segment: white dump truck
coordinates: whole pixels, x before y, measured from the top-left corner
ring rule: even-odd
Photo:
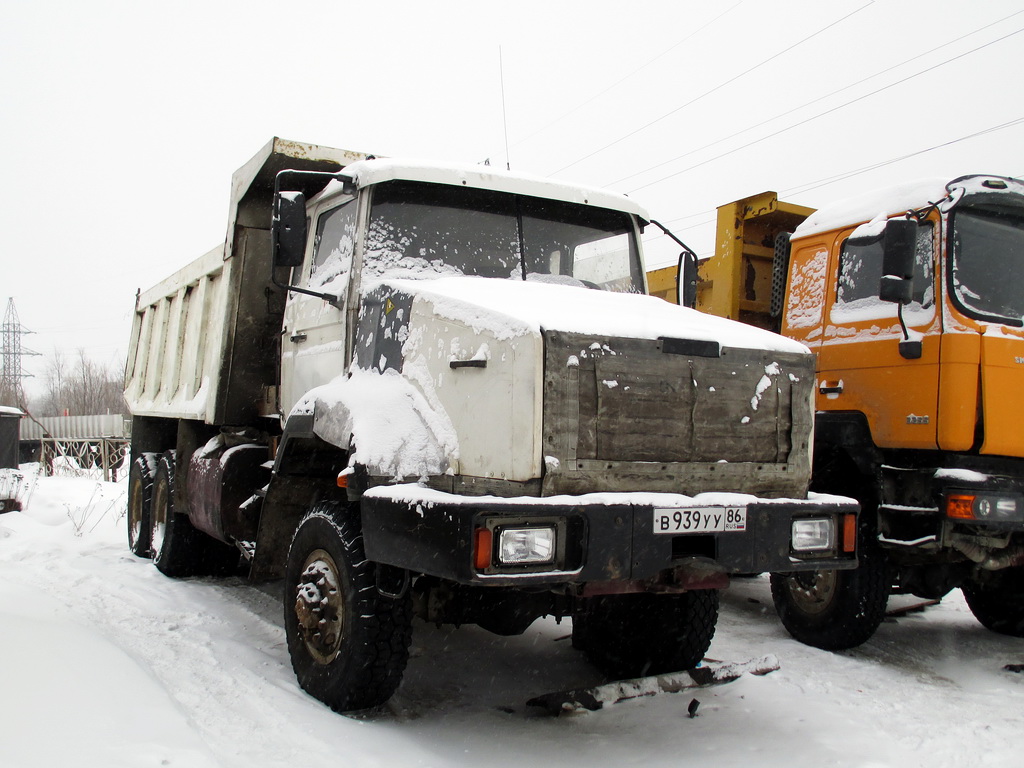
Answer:
[[[284,616],[292,664],[302,688],[340,712],[380,705],[397,689],[406,664],[413,617],[444,624],[474,623],[497,634],[519,634],[540,616],[572,617],[573,644],[613,677],[686,669],[700,661],[714,634],[720,590],[732,573],[854,568],[857,506],[848,499],[808,494],[814,361],[804,346],[782,337],[647,297],[640,234],[651,218],[630,198],[476,166],[447,166],[371,158],[362,154],[274,139],[234,175],[226,242],[138,297],[125,384],[133,419],[128,524],[129,547],[171,577],[247,571],[252,579],[284,579]]]

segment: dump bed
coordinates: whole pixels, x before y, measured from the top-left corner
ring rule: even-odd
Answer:
[[[247,424],[261,416],[276,415],[279,344],[285,292],[273,284],[270,231],[274,178],[281,169],[336,171],[367,156],[363,154],[275,138],[233,175],[226,241],[222,244],[137,297],[125,382],[125,398],[133,415],[201,420],[211,424]]]

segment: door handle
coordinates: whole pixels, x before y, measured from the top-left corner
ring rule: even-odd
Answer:
[[[822,394],[841,394],[844,388],[842,380],[835,382],[823,382],[819,387],[819,392]]]
[[[308,337],[306,333],[302,332],[298,332],[289,336],[289,339],[291,342],[298,343],[305,341]]]

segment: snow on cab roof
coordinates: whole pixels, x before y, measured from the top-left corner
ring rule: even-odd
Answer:
[[[835,202],[816,211],[797,227],[792,237],[804,237],[821,232],[865,223],[880,216],[891,217],[938,202],[948,195],[950,190],[962,189],[967,195],[992,194],[995,188],[985,186],[986,180],[998,179],[1006,183],[1005,190],[1024,196],[1024,183],[1016,179],[988,174],[977,174],[954,179],[932,178],[910,181]]]
[[[906,182],[889,188],[876,190],[857,196],[837,201],[816,211],[797,227],[793,234],[793,238],[804,237],[821,232],[861,224],[876,218],[880,213],[888,216],[900,214],[912,208],[919,208],[933,201],[937,201],[946,195],[946,184],[950,179],[930,178]]]
[[[645,222],[650,222],[650,216],[645,209],[627,196],[594,187],[559,182],[526,174],[516,173],[481,164],[442,163],[413,160],[383,158],[356,162],[345,167],[344,173],[353,176],[360,187],[393,180],[406,180],[469,187],[562,201],[635,214]],[[333,181],[323,192],[325,197],[341,187]]]

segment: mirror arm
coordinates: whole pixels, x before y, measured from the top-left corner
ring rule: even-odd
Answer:
[[[899,343],[898,347],[900,355],[905,359],[921,359],[923,352],[923,343],[919,340],[911,340],[909,332],[903,316],[904,305],[901,303],[897,305],[897,312],[898,318],[904,337]]]
[[[655,225],[683,249],[677,262],[676,281],[676,287],[677,301],[680,305],[695,309],[696,301],[696,291],[698,258],[694,251],[662,224],[656,220],[651,219],[651,223]],[[690,273],[684,275],[684,263],[692,264]],[[687,280],[687,285],[681,284],[685,276]]]
[[[650,223],[655,225],[666,235],[675,242],[696,260],[697,258],[695,252],[666,227],[656,220],[652,219]]]
[[[278,281],[276,275],[272,272],[271,281],[274,286],[289,292],[293,292],[320,298],[332,306],[340,310],[343,309],[342,297],[335,295],[318,292],[285,283]]]

